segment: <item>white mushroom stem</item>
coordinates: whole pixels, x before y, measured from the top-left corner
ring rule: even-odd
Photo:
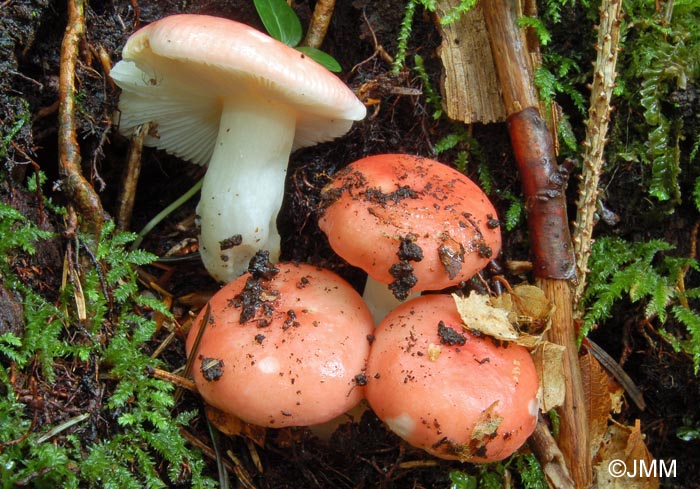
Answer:
[[[294,140],[296,120],[295,115],[284,105],[251,93],[222,99],[222,111],[216,144],[204,180],[197,212],[200,219],[200,252],[204,265],[212,276],[221,282],[228,282],[245,272],[252,256],[260,249],[269,250],[271,261],[277,261],[280,250],[280,237],[275,223],[282,202],[287,164]],[[231,245],[239,236],[241,244]]]
[[[373,317],[376,326],[386,315],[404,302],[397,299],[387,285],[376,280],[368,275],[363,294],[363,299],[367,305]],[[418,297],[421,293],[412,293],[406,300]]]

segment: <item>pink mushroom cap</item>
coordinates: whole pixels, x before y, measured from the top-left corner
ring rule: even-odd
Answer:
[[[361,159],[345,167],[323,191],[324,201],[319,223],[335,252],[349,263],[364,270],[377,281],[411,291],[440,290],[470,278],[497,256],[501,248],[501,236],[496,211],[483,191],[467,177],[451,167],[423,157],[399,154],[382,154]]]
[[[247,273],[223,287],[210,300],[210,317],[196,353],[193,374],[198,391],[207,403],[252,424],[274,428],[317,424],[330,420],[355,406],[363,397],[364,373],[369,352],[369,336],[374,328],[370,313],[359,295],[349,284],[332,272],[303,264],[278,264],[278,272],[270,278],[257,278]],[[196,320],[187,338],[186,347],[189,356],[204,316],[204,310]]]
[[[538,381],[534,364],[528,351],[521,346],[475,335],[465,330],[452,298],[447,295],[426,295],[404,303],[388,315],[377,327],[368,363],[366,395],[371,407],[389,428],[409,443],[441,458],[472,462],[490,462],[504,459],[520,447],[534,430],[538,413],[537,387]]]

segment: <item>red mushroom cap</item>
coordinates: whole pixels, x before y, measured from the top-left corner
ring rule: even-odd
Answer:
[[[406,302],[387,316],[376,329],[368,363],[366,395],[372,409],[393,431],[412,445],[421,448],[438,457],[473,462],[490,462],[505,459],[522,445],[535,428],[538,411],[537,389],[538,381],[534,364],[527,350],[520,346],[474,335],[465,330],[453,299],[446,295],[427,295]]]
[[[355,406],[363,396],[364,372],[369,351],[368,335],[372,333],[373,323],[370,313],[357,292],[346,282],[332,272],[308,265],[278,264],[277,273],[245,274],[222,288],[210,300],[210,318],[202,337],[195,358],[194,379],[200,393],[207,403],[252,424],[270,427],[312,425],[330,420]],[[203,317],[202,311],[188,337],[186,347],[189,356]]]
[[[500,252],[501,238],[496,212],[483,191],[465,175],[437,161],[412,155],[384,154],[358,160],[339,172],[334,180],[323,192],[325,203],[318,223],[327,236],[333,249],[348,262],[363,269],[375,280],[390,285],[396,296],[398,291],[439,290],[470,278]]]

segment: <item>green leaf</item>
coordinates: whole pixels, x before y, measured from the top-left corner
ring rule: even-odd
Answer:
[[[451,149],[455,148],[458,144],[464,140],[462,134],[458,133],[451,133],[442,138],[434,144],[434,149],[436,154],[439,154]]]
[[[254,0],[255,7],[264,25],[270,36],[285,44],[293,47],[298,45],[302,37],[302,28],[298,17],[292,8],[283,0]]]
[[[455,470],[449,473],[449,476],[451,483],[450,489],[476,489],[478,481],[477,478],[464,472]]]
[[[337,60],[330,55],[316,48],[305,46],[297,46],[296,49],[326,68],[332,72],[340,72],[342,68]]]

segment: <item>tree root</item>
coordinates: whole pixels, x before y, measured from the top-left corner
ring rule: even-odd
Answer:
[[[101,232],[104,216],[101,201],[91,184],[82,175],[80,148],[76,138],[75,101],[76,94],[75,77],[79,49],[85,30],[85,0],[68,0],[68,21],[61,48],[59,84],[59,117],[58,138],[59,170],[62,190],[79,216],[83,240],[87,240],[91,249],[95,249]]]

